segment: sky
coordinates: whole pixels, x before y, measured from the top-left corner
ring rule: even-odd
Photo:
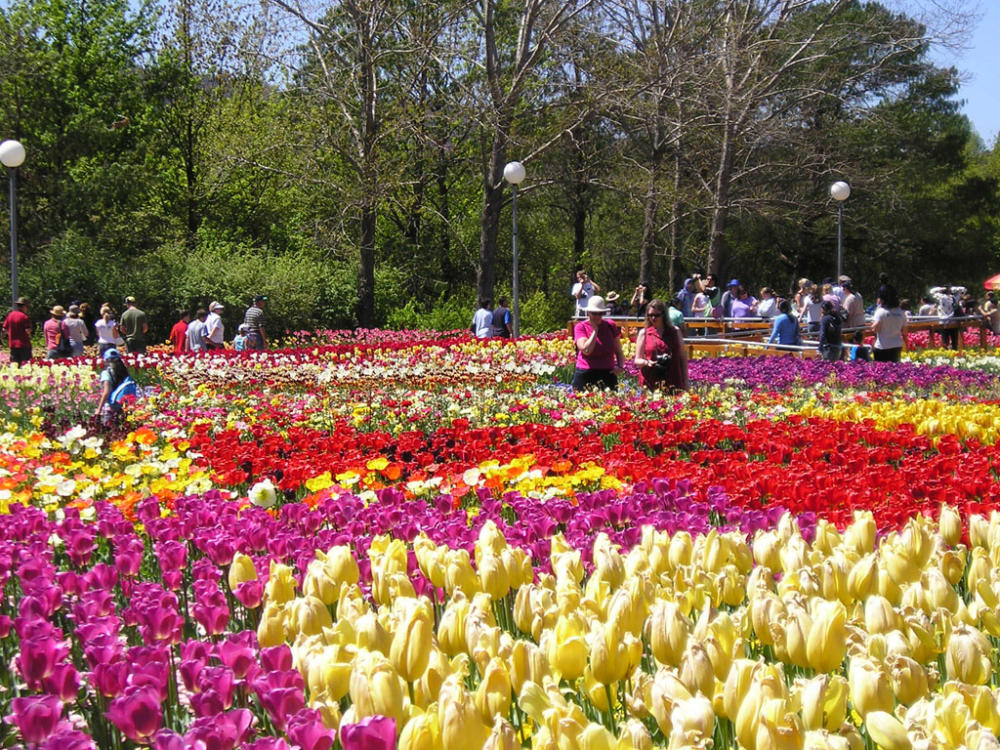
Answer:
[[[936,56],[941,64],[954,66],[965,75],[958,96],[965,101],[963,110],[988,148],[995,144],[1000,126],[1000,38],[1000,0],[985,0],[978,5],[981,16],[965,49],[957,52],[939,51]]]

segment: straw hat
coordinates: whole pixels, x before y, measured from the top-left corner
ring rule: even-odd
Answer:
[[[594,295],[589,298],[587,306],[582,308],[584,312],[591,313],[604,313],[608,311],[604,298],[598,295]]]
[[[65,317],[66,313],[65,309],[61,305],[57,305],[50,309],[50,314],[57,318],[61,318]]]

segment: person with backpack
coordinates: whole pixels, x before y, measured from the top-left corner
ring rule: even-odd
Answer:
[[[109,349],[102,354],[105,366],[100,375],[102,390],[99,402],[95,411],[94,418],[107,425],[121,418],[124,403],[130,399],[134,399],[138,394],[138,386],[131,377],[118,349]]]

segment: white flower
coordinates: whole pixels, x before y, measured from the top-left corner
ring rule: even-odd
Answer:
[[[248,493],[248,499],[255,505],[262,508],[272,508],[276,502],[276,490],[270,479],[264,479],[253,486]]]

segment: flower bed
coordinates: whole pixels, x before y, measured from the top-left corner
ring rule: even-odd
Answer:
[[[0,706],[12,741],[29,747],[286,748],[653,747],[993,747],[1000,724],[996,662],[1000,635],[999,388],[988,357],[927,352],[900,366],[829,363],[775,357],[691,362],[692,392],[675,399],[647,398],[628,378],[618,394],[572,394],[558,381],[571,351],[563,336],[480,343],[461,335],[367,333],[312,335],[307,349],[175,358],[156,353],[132,363],[148,390],[121,426],[105,432],[86,419],[96,387],[85,363],[4,370],[0,454],[0,656],[13,667],[0,676]]]

